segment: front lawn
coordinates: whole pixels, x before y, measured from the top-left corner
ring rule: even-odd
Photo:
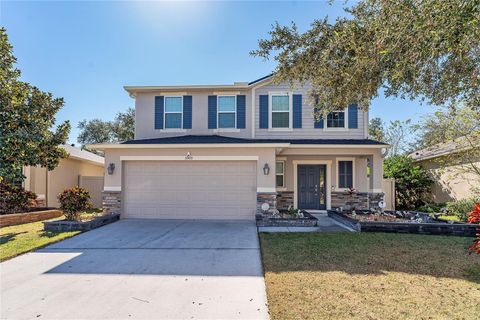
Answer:
[[[25,224],[0,228],[0,261],[6,260],[27,252],[43,247],[47,245],[73,236],[79,233],[80,231],[56,233],[43,231],[43,224],[40,220],[40,222],[29,223]],[[54,218],[53,220],[58,220],[58,218]]]
[[[472,238],[436,236],[371,233],[329,233],[291,234],[264,234],[260,235],[270,313],[273,320],[300,319],[478,319],[480,312],[480,256],[467,255],[466,248],[472,243]]]

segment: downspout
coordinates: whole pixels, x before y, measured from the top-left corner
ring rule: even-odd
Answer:
[[[251,110],[252,114],[251,117],[251,121],[252,129],[251,127],[252,139],[256,138],[255,137],[255,87],[252,88]]]
[[[369,137],[369,133],[368,129],[369,123],[369,111],[363,111],[364,113],[364,133],[365,139],[368,139]]]
[[[45,183],[46,181],[45,198],[45,206],[48,207],[49,205],[49,172],[48,168],[45,168],[46,172],[46,176]]]

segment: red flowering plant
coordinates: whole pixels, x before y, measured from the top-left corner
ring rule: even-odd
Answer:
[[[472,211],[468,213],[468,222],[474,224],[479,224],[480,226],[480,203],[476,203]],[[477,233],[477,239],[475,239],[472,245],[468,249],[470,254],[475,253],[480,254],[480,233]],[[480,232],[480,228],[476,228],[478,229],[476,230]]]

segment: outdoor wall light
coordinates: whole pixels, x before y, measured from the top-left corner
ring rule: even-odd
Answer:
[[[263,171],[264,175],[268,175],[270,171],[270,167],[269,167],[268,163],[265,163],[263,169]]]
[[[107,171],[109,175],[112,175],[114,173],[115,165],[114,163],[110,163],[107,168]]]

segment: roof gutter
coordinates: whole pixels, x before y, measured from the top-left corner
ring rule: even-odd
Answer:
[[[291,145],[288,143],[228,143],[223,144],[219,143],[199,143],[197,144],[95,144],[87,145],[87,148],[96,150],[115,149],[162,149],[195,148],[259,148],[265,147],[278,148],[285,148]]]
[[[138,92],[154,92],[163,90],[164,91],[169,91],[173,92],[181,90],[185,91],[186,90],[230,90],[235,89],[244,90],[264,85],[272,81],[271,75],[259,80],[255,82],[249,83],[241,82],[230,85],[184,85],[162,86],[124,86],[123,89],[129,93],[130,97],[135,98]]]
[[[320,149],[331,149],[350,148],[348,149],[372,148],[377,149],[390,147],[384,144],[380,145],[375,145],[363,144],[359,145],[343,144],[302,144],[280,143],[209,143],[201,143],[195,144],[95,144],[87,145],[88,148],[96,150],[115,149],[166,149],[189,148],[266,148],[264,147],[273,148],[287,148]]]

